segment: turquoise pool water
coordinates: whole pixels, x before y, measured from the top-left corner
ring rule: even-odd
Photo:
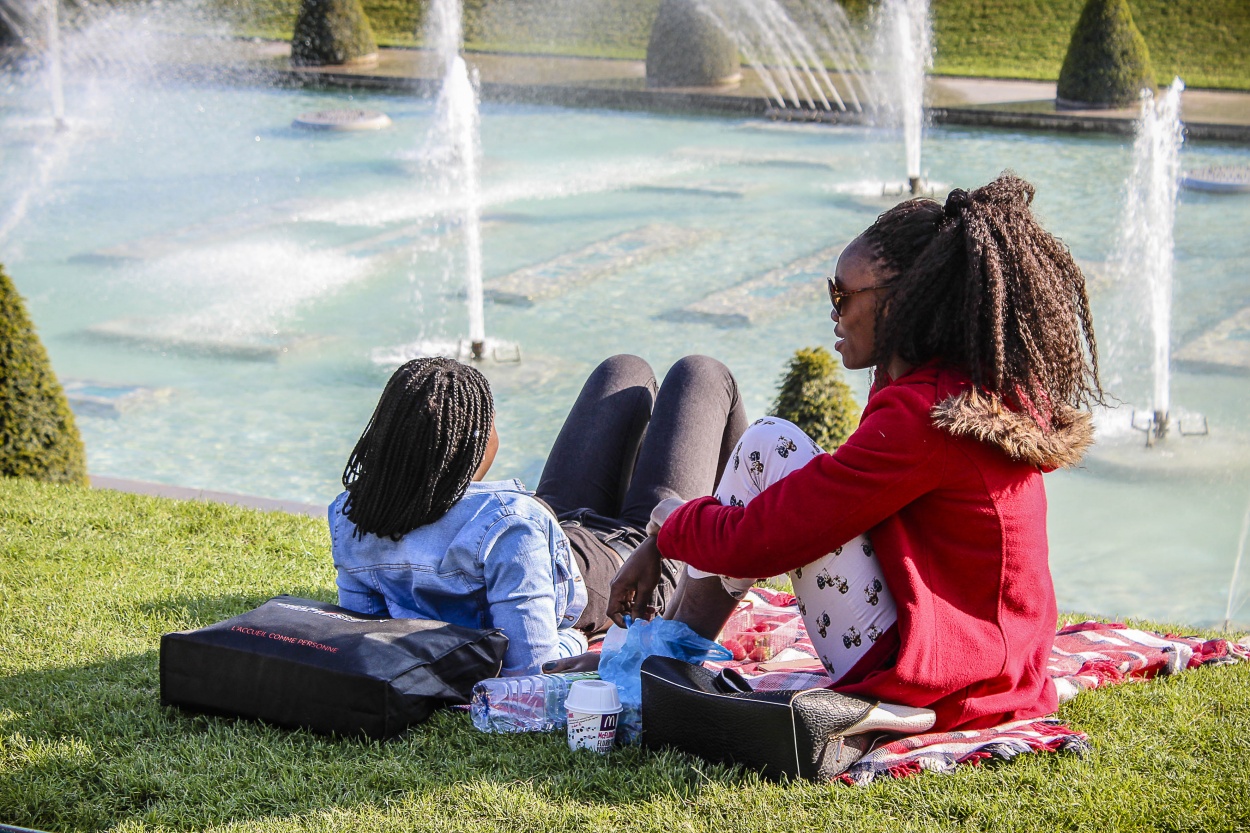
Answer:
[[[41,92],[11,78],[0,92],[0,258],[23,293],[60,377],[77,386],[79,420],[93,473],[305,501],[327,501],[336,493],[345,458],[368,417],[398,348],[419,339],[456,339],[467,330],[446,198],[427,185],[418,152],[432,113],[432,102],[404,97],[180,86],[141,90],[104,81],[67,91],[71,130],[53,134]],[[547,449],[584,376],[603,357],[620,351],[642,354],[661,372],[685,352],[721,357],[739,376],[753,416],[765,413],[786,358],[798,347],[833,343],[822,279],[842,246],[891,203],[880,189],[901,179],[901,141],[874,130],[584,110],[486,105],[482,114],[485,284],[488,292],[540,295],[530,304],[487,302],[487,335],[520,346],[522,362],[491,365],[503,442],[496,472],[535,482]],[[1250,431],[1250,377],[1228,369],[1176,370],[1173,397],[1178,409],[1207,415],[1214,437],[1185,439],[1175,462],[1140,461],[1126,406],[1107,417],[1103,443],[1115,463],[1049,477],[1053,565],[1062,609],[1205,624],[1222,621],[1250,485],[1238,456]],[[1135,349],[1134,289],[1105,264],[1114,249],[1132,143],[1122,139],[934,128],[927,133],[924,168],[937,186],[976,186],[1009,167],[1038,185],[1037,212],[1089,268],[1109,390],[1125,404],[1146,403],[1148,356]],[[1185,346],[1250,304],[1249,199],[1186,193],[1178,210],[1174,345]],[[386,111],[395,124],[382,132],[333,135],[293,130],[290,120],[304,111],[356,105]],[[1247,149],[1209,144],[1185,148],[1185,167],[1250,163]],[[1226,343],[1245,338],[1244,329],[1225,328]],[[1188,452],[1202,442],[1230,453]],[[867,379],[851,374],[862,401]],[[1250,607],[1233,617],[1250,624]]]

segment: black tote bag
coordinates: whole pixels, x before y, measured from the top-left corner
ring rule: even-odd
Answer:
[[[669,745],[714,762],[739,764],[758,770],[771,780],[784,777],[829,781],[859,759],[871,745],[875,734],[859,734],[877,703],[825,690],[754,692],[741,676],[729,668],[717,675],[705,668],[662,656],[652,656],[642,663],[642,744],[655,750]]]
[[[398,735],[442,705],[467,703],[474,683],[499,674],[508,640],[499,629],[478,630],[436,621],[368,616],[314,600],[279,595],[254,610],[204,628],[162,635],[160,650],[160,702],[209,713],[261,719],[285,727],[382,739]]]

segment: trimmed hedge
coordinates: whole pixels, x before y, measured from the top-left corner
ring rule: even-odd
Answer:
[[[291,65],[296,66],[338,65],[376,55],[377,48],[372,29],[359,0],[302,0],[292,39]]]
[[[723,85],[740,80],[741,75],[737,48],[732,39],[720,28],[712,17],[692,0],[662,0],[650,33],[646,56],[646,75],[648,85],[654,87]]]
[[[858,425],[859,408],[848,385],[843,381],[839,362],[822,346],[797,350],[780,381],[778,396],[772,408],[772,413],[797,425],[814,441],[827,451],[831,452],[843,443]]]
[[[49,482],[88,485],[84,448],[65,395],[52,369],[45,349],[39,339],[27,314],[23,300],[0,265],[0,476],[32,478]]]
[[[1154,77],[1147,45],[1133,21],[1127,0],[1088,0],[1075,27],[1058,79],[1057,96],[1060,106],[1079,107],[1088,106],[1115,107],[1131,105],[1137,100],[1143,88],[1154,86]]]

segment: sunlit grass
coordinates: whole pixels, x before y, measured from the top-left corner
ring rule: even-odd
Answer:
[[[309,518],[0,479],[0,821],[45,830],[430,831],[561,830],[823,830],[894,831],[967,830],[1245,830],[1250,823],[1250,666],[1193,671],[1172,679],[1093,692],[1066,706],[1060,715],[1091,736],[1095,753],[1084,759],[1055,755],[1026,756],[1014,762],[855,788],[775,783],[679,754],[623,749],[606,758],[570,753],[560,735],[490,736],[476,732],[463,712],[445,711],[398,739],[382,743],[327,738],[246,721],[192,715],[158,705],[157,657],[160,634],[219,621],[283,592],[333,601],[333,574],[325,525]]]

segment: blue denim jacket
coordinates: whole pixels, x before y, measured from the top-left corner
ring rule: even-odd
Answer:
[[[348,493],[341,493],[329,507],[329,519],[340,606],[364,613],[439,620],[475,628],[498,627],[510,638],[502,671],[504,675],[534,674],[548,660],[580,654],[586,650],[585,636],[573,627],[587,603],[586,589],[564,533],[555,518],[517,480],[471,483],[463,497],[440,519],[406,534],[398,541],[370,534],[354,538],[355,526],[341,513]]]

